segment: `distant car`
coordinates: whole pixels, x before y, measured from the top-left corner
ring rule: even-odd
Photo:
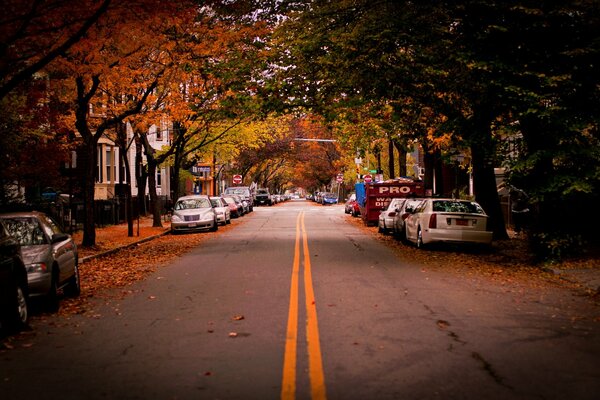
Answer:
[[[423,198],[407,198],[405,202],[402,203],[402,205],[396,208],[396,214],[393,218],[392,229],[392,233],[398,238],[404,240],[405,238],[405,220],[410,214],[414,212],[414,208],[422,202]]]
[[[242,216],[241,209],[240,207],[233,197],[228,195],[222,197],[225,202],[228,206],[230,210],[230,214],[231,218],[238,218]]]
[[[474,201],[450,199],[426,199],[421,201],[405,221],[405,236],[407,241],[415,243],[420,248],[428,244],[436,242],[448,242],[471,243],[490,245],[492,241],[492,232],[488,230],[488,217],[480,205]]]
[[[1,221],[0,223],[0,328],[7,332],[18,331],[26,325],[28,320],[28,290],[27,271],[21,256],[21,251],[19,243],[14,238],[10,236]]]
[[[271,206],[273,203],[269,190],[265,188],[262,188],[257,190],[255,198],[255,204],[260,205],[267,205]]]
[[[59,307],[59,290],[63,289],[64,294],[68,296],[78,296],[80,292],[80,285],[77,247],[71,236],[63,232],[53,219],[43,213],[34,211],[5,214],[1,214],[0,218],[4,224],[9,234],[19,242],[24,263],[26,267],[30,297],[43,297],[49,310],[56,311]]]
[[[227,195],[237,195],[239,196],[248,203],[248,207],[250,212],[252,213],[255,200],[254,192],[249,187],[245,186],[236,186],[234,187],[229,187],[225,189],[224,194]]]
[[[233,198],[237,205],[239,210],[240,216],[246,215],[249,211],[249,207],[248,203],[243,200],[241,196],[235,195],[231,195],[229,196]]]
[[[406,200],[406,198],[392,198],[389,203],[386,209],[381,212],[378,218],[378,232],[386,234],[392,231],[394,218],[396,214],[396,209],[402,206],[402,205]]]
[[[354,193],[352,193],[348,198],[345,203],[345,205],[344,212],[347,214],[351,214],[352,213],[353,205],[356,201],[356,194]]]
[[[223,225],[231,223],[231,213],[229,207],[222,197],[210,197],[211,203],[216,213],[218,222],[223,224]]]
[[[203,230],[209,230],[214,231],[218,230],[217,215],[208,196],[206,195],[192,195],[188,196],[184,196],[178,199],[174,206],[173,214],[171,220],[171,230],[173,233],[180,232]]]
[[[336,194],[330,192],[326,192],[322,194],[322,204],[325,205],[337,204],[338,202],[338,198]]]

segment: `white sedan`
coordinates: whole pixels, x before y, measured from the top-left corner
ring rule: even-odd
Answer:
[[[435,242],[460,242],[490,245],[492,240],[492,232],[488,230],[488,217],[480,205],[474,201],[451,199],[424,199],[405,220],[405,233],[407,241],[415,243],[420,248],[427,244]]]
[[[382,211],[381,212],[378,218],[378,231],[381,233],[387,233],[393,230],[394,224],[394,218],[396,214],[397,209],[401,207],[406,200],[406,198],[393,198],[388,205],[387,208]]]

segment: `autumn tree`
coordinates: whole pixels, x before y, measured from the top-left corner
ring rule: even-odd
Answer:
[[[75,99],[75,106],[71,122],[82,139],[80,160],[84,173],[83,185],[85,214],[83,246],[95,245],[94,191],[97,156],[96,147],[99,139],[110,130],[142,111],[144,103],[155,90],[167,69],[174,64],[168,49],[168,29],[177,26],[176,19],[187,15],[188,10],[183,4],[173,5],[147,0],[138,4],[127,3],[110,9],[98,22],[95,29],[89,31],[86,37],[73,46],[56,67],[66,75],[63,91]]]
[[[0,18],[0,99],[4,98],[15,88],[31,79],[35,73],[40,71],[57,58],[61,56],[86,35],[86,34],[108,10],[112,0],[84,0],[75,2],[68,0],[49,0],[39,1],[5,0],[3,4],[3,12]]]

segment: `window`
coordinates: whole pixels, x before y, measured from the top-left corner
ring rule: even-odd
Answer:
[[[156,127],[156,139],[157,141],[161,141],[163,140],[163,136],[162,131],[159,127]]]
[[[114,180],[114,178],[111,174],[112,156],[112,152],[110,147],[107,147],[106,150],[106,162],[105,160],[106,166],[106,182],[110,182],[110,181]]]
[[[156,174],[156,186],[158,187],[162,187],[162,169],[158,168]]]
[[[103,163],[102,150],[102,146],[98,146],[97,153],[97,166],[96,164],[97,171],[96,182],[102,182],[103,180]]]

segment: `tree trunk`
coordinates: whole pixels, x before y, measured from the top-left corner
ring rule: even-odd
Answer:
[[[95,246],[95,205],[94,198],[97,156],[96,142],[91,136],[84,140],[81,150],[85,155],[81,160],[83,172],[83,183],[82,187],[83,191],[84,218],[83,225],[83,233],[82,246],[87,247]]]
[[[153,217],[153,227],[162,227],[161,214],[161,208],[159,203],[157,194],[156,189],[156,175],[157,165],[156,161],[152,158],[148,156],[148,186],[150,198],[150,206]]]
[[[488,229],[492,231],[494,239],[501,240],[508,239],[504,218],[496,184],[496,179],[494,171],[493,158],[495,146],[493,144],[491,128],[491,124],[493,120],[493,115],[484,105],[475,110],[473,132],[475,136],[470,145],[472,154],[473,172],[473,180],[475,196],[476,201],[480,204],[489,216],[489,224]]]
[[[136,179],[138,190],[138,213],[141,215],[145,215],[147,214],[145,198],[146,187],[147,177],[147,172],[143,164],[143,156],[142,158],[143,145],[139,135],[136,135],[135,141],[136,147],[136,156],[135,163],[136,175]]]
[[[395,177],[395,172],[394,151],[394,143],[393,139],[390,138],[388,144],[388,161],[389,175],[390,179],[394,179]]]
[[[407,152],[404,146],[399,143],[400,142],[395,141],[393,142],[398,152],[398,158],[399,176],[408,176],[407,171],[406,160]]]
[[[117,138],[116,143],[120,149],[121,161],[123,164],[124,174],[120,176],[120,181],[121,185],[124,189],[125,201],[125,211],[128,228],[128,237],[134,237],[134,231],[132,209],[130,168],[127,154],[129,147],[127,143],[127,132],[125,123],[121,123],[116,126],[117,134]]]

